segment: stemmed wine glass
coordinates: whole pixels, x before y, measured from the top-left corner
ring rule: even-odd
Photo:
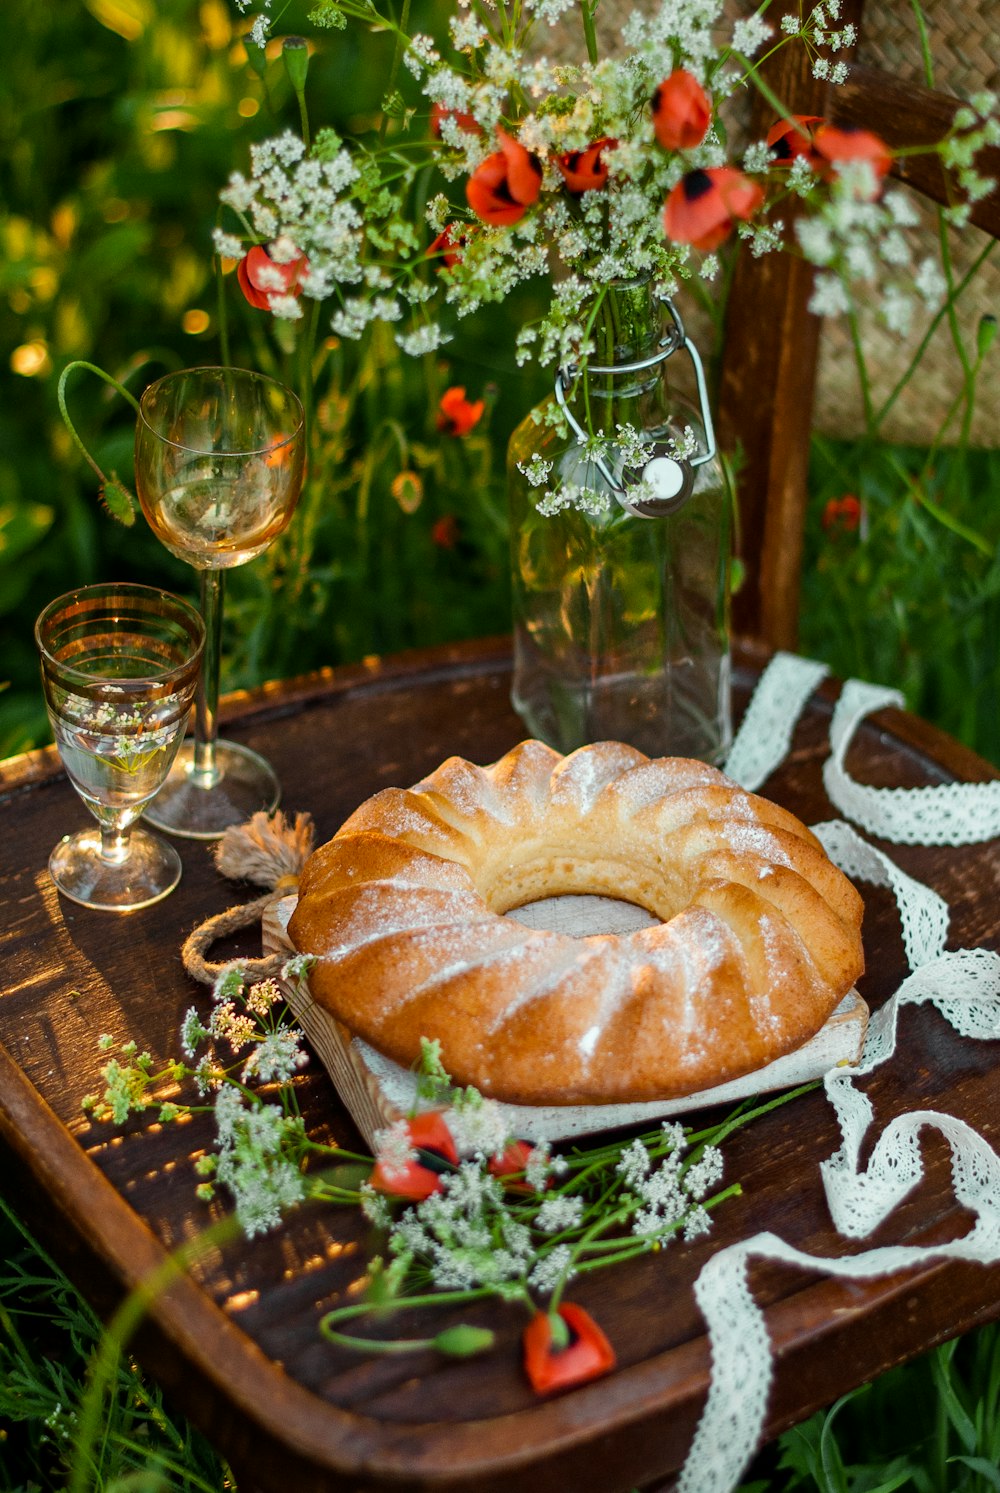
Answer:
[[[200,571],[201,608],[206,627],[205,661],[196,701],[194,740],[181,747],[171,774],[146,815],[153,823],[178,835],[211,840],[260,809],[273,810],[281,792],[275,775],[266,760],[243,745],[217,739],[217,719],[224,572],[261,554],[290,522],[301,488],[305,455],[305,432],[302,406],[293,392],[273,379],[244,369],[207,367],[170,373],[148,387],[140,400],[135,452],[136,486],[142,509],[154,533],[170,551]]]
[[[175,849],[157,836],[131,827],[164,781],[182,739],[195,694],[205,638],[204,624],[195,607],[159,589],[123,583],[88,586],[54,600],[39,615],[35,628],[46,705],[60,757],[72,783],[100,826],[65,837],[50,854],[49,869],[56,887],[71,900],[91,908],[128,912],[158,901],[177,885],[182,865]]]

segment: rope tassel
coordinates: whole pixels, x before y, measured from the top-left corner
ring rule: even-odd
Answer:
[[[260,923],[264,911],[274,900],[295,891],[303,868],[313,849],[314,827],[309,813],[297,813],[293,822],[280,811],[270,815],[258,811],[246,823],[226,829],[213,854],[218,871],[230,880],[243,880],[268,889],[264,895],[209,918],[193,930],[182,947],[182,960],[187,973],[200,982],[213,985],[230,961],[215,964],[205,957],[215,942],[227,936]],[[262,980],[277,974],[285,960],[280,955],[257,959],[240,959],[249,980]]]

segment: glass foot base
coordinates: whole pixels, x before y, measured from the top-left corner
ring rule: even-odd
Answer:
[[[58,890],[69,899],[89,909],[129,912],[154,904],[169,894],[180,881],[182,865],[176,850],[158,837],[136,827],[129,834],[127,856],[120,862],[108,862],[101,857],[101,834],[95,827],[64,838],[54,849],[49,860],[50,875]]]
[[[248,748],[232,742],[220,741],[216,744],[216,777],[214,782],[202,782],[194,770],[194,740],[188,740],[182,746],[163,786],[144,811],[144,818],[159,828],[181,837],[208,840],[219,838],[228,827],[245,822],[257,811],[272,812],[280,799],[280,787],[273,771],[265,760]]]

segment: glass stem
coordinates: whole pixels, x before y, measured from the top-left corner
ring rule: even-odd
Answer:
[[[201,570],[200,575],[201,610],[206,632],[205,647],[195,706],[194,780],[199,787],[210,788],[219,781],[220,775],[216,762],[217,721],[219,692],[224,575],[223,570]]]
[[[100,829],[101,835],[101,843],[100,856],[102,861],[109,865],[120,866],[128,859],[130,827],[122,827],[118,825],[106,826],[102,824]]]

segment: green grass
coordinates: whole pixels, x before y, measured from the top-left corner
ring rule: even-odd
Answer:
[[[8,1204],[0,1197],[0,1488],[5,1493],[53,1493],[66,1487],[70,1464],[79,1441],[81,1396],[88,1365],[102,1338],[102,1324],[56,1264],[35,1242]],[[158,1388],[142,1373],[134,1359],[127,1354],[119,1365],[107,1397],[102,1432],[94,1448],[86,1486],[94,1493],[225,1493],[236,1486],[227,1466],[206,1440],[166,1406]]]
[[[996,1493],[1000,1488],[1000,1325],[989,1325],[890,1372],[783,1435],[757,1458],[743,1487],[746,1493],[888,1493],[899,1487],[919,1493]],[[10,1207],[0,1200],[0,1485],[1,1493],[62,1493],[80,1426],[80,1399],[89,1361],[100,1343],[102,1325],[49,1256],[33,1240]],[[238,1487],[227,1465],[202,1436],[171,1411],[159,1391],[127,1354],[114,1377],[86,1486],[95,1493],[230,1493]]]

